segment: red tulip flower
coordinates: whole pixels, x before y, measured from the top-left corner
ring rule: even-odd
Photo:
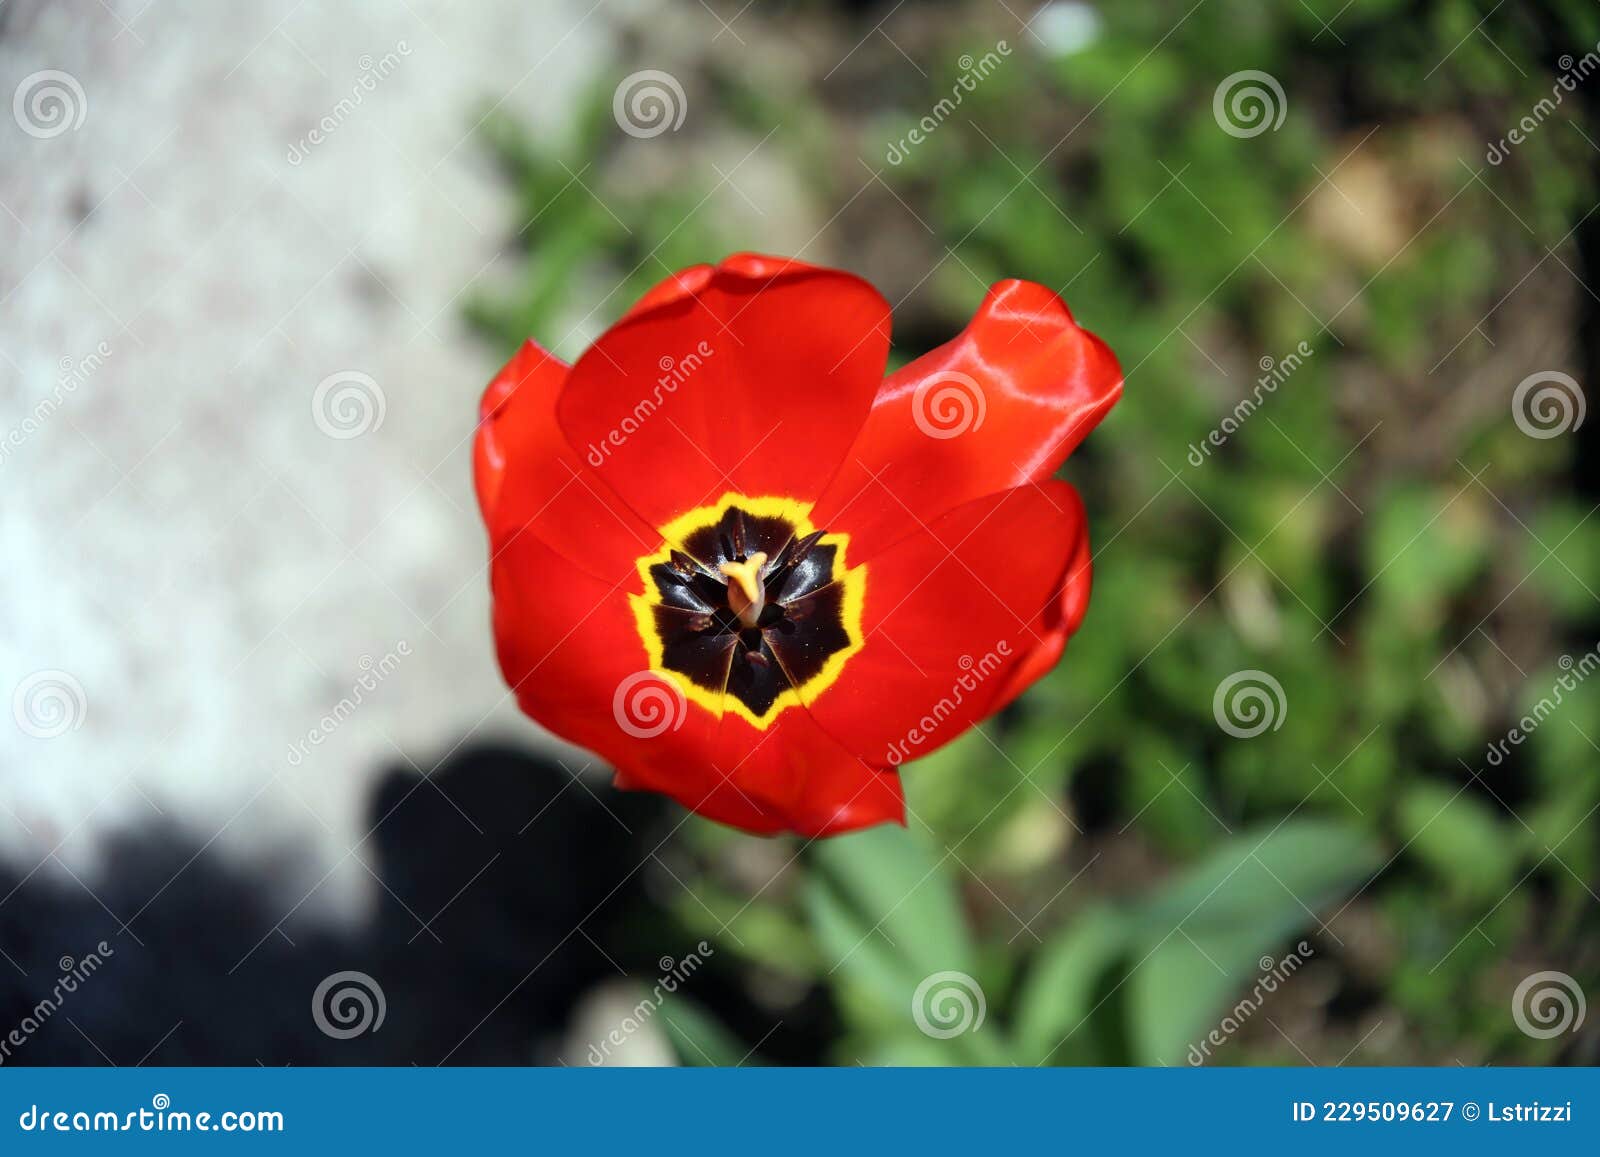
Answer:
[[[490,537],[494,630],[501,667],[524,712],[560,737],[597,753],[615,768],[618,786],[663,792],[699,814],[752,832],[827,835],[905,817],[898,767],[943,745],[1002,708],[1055,664],[1084,614],[1090,590],[1090,554],[1081,499],[1052,473],[1121,395],[1121,374],[1113,354],[1045,287],[1013,279],[995,285],[961,335],[885,378],[890,307],[870,285],[849,274],[778,258],[743,254],[683,271],[652,289],[570,367],[529,340],[486,390],[475,448],[476,489]]]

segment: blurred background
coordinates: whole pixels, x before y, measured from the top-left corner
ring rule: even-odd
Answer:
[[[813,2],[264,4],[4,0],[0,12],[0,316],[0,816],[0,1063],[1367,1064],[1595,1063],[1599,1058],[1600,766],[1600,486],[1585,390],[1600,377],[1600,10],[1586,0],[1293,0]],[[1125,398],[1062,470],[1089,506],[1097,579],[1088,617],[1060,667],[1000,718],[904,771],[910,824],[823,842],[751,838],[611,787],[604,767],[545,738],[511,706],[491,656],[484,543],[468,477],[478,393],[525,335],[570,358],[670,271],[750,248],[857,271],[893,302],[896,364],[953,336],[998,278],[1047,283],[1122,357]]]

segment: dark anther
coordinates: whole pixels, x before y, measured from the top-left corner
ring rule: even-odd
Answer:
[[[702,572],[695,560],[679,551],[673,549],[669,555],[672,567],[677,572],[687,577],[692,577]]]

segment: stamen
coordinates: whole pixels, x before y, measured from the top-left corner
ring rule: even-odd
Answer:
[[[757,551],[744,562],[723,562],[720,566],[721,573],[729,580],[727,586],[729,607],[746,627],[755,627],[765,605],[765,592],[761,577],[761,570],[767,560],[766,552]]]

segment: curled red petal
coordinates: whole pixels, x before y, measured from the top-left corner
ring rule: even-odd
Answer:
[[[915,517],[926,521],[971,499],[1049,477],[1120,397],[1123,377],[1115,357],[1100,339],[1077,325],[1063,300],[1045,286],[1010,279],[994,285],[967,328],[953,340],[905,366],[884,381],[869,416],[839,472],[815,507],[813,518],[864,538],[894,538]]]

